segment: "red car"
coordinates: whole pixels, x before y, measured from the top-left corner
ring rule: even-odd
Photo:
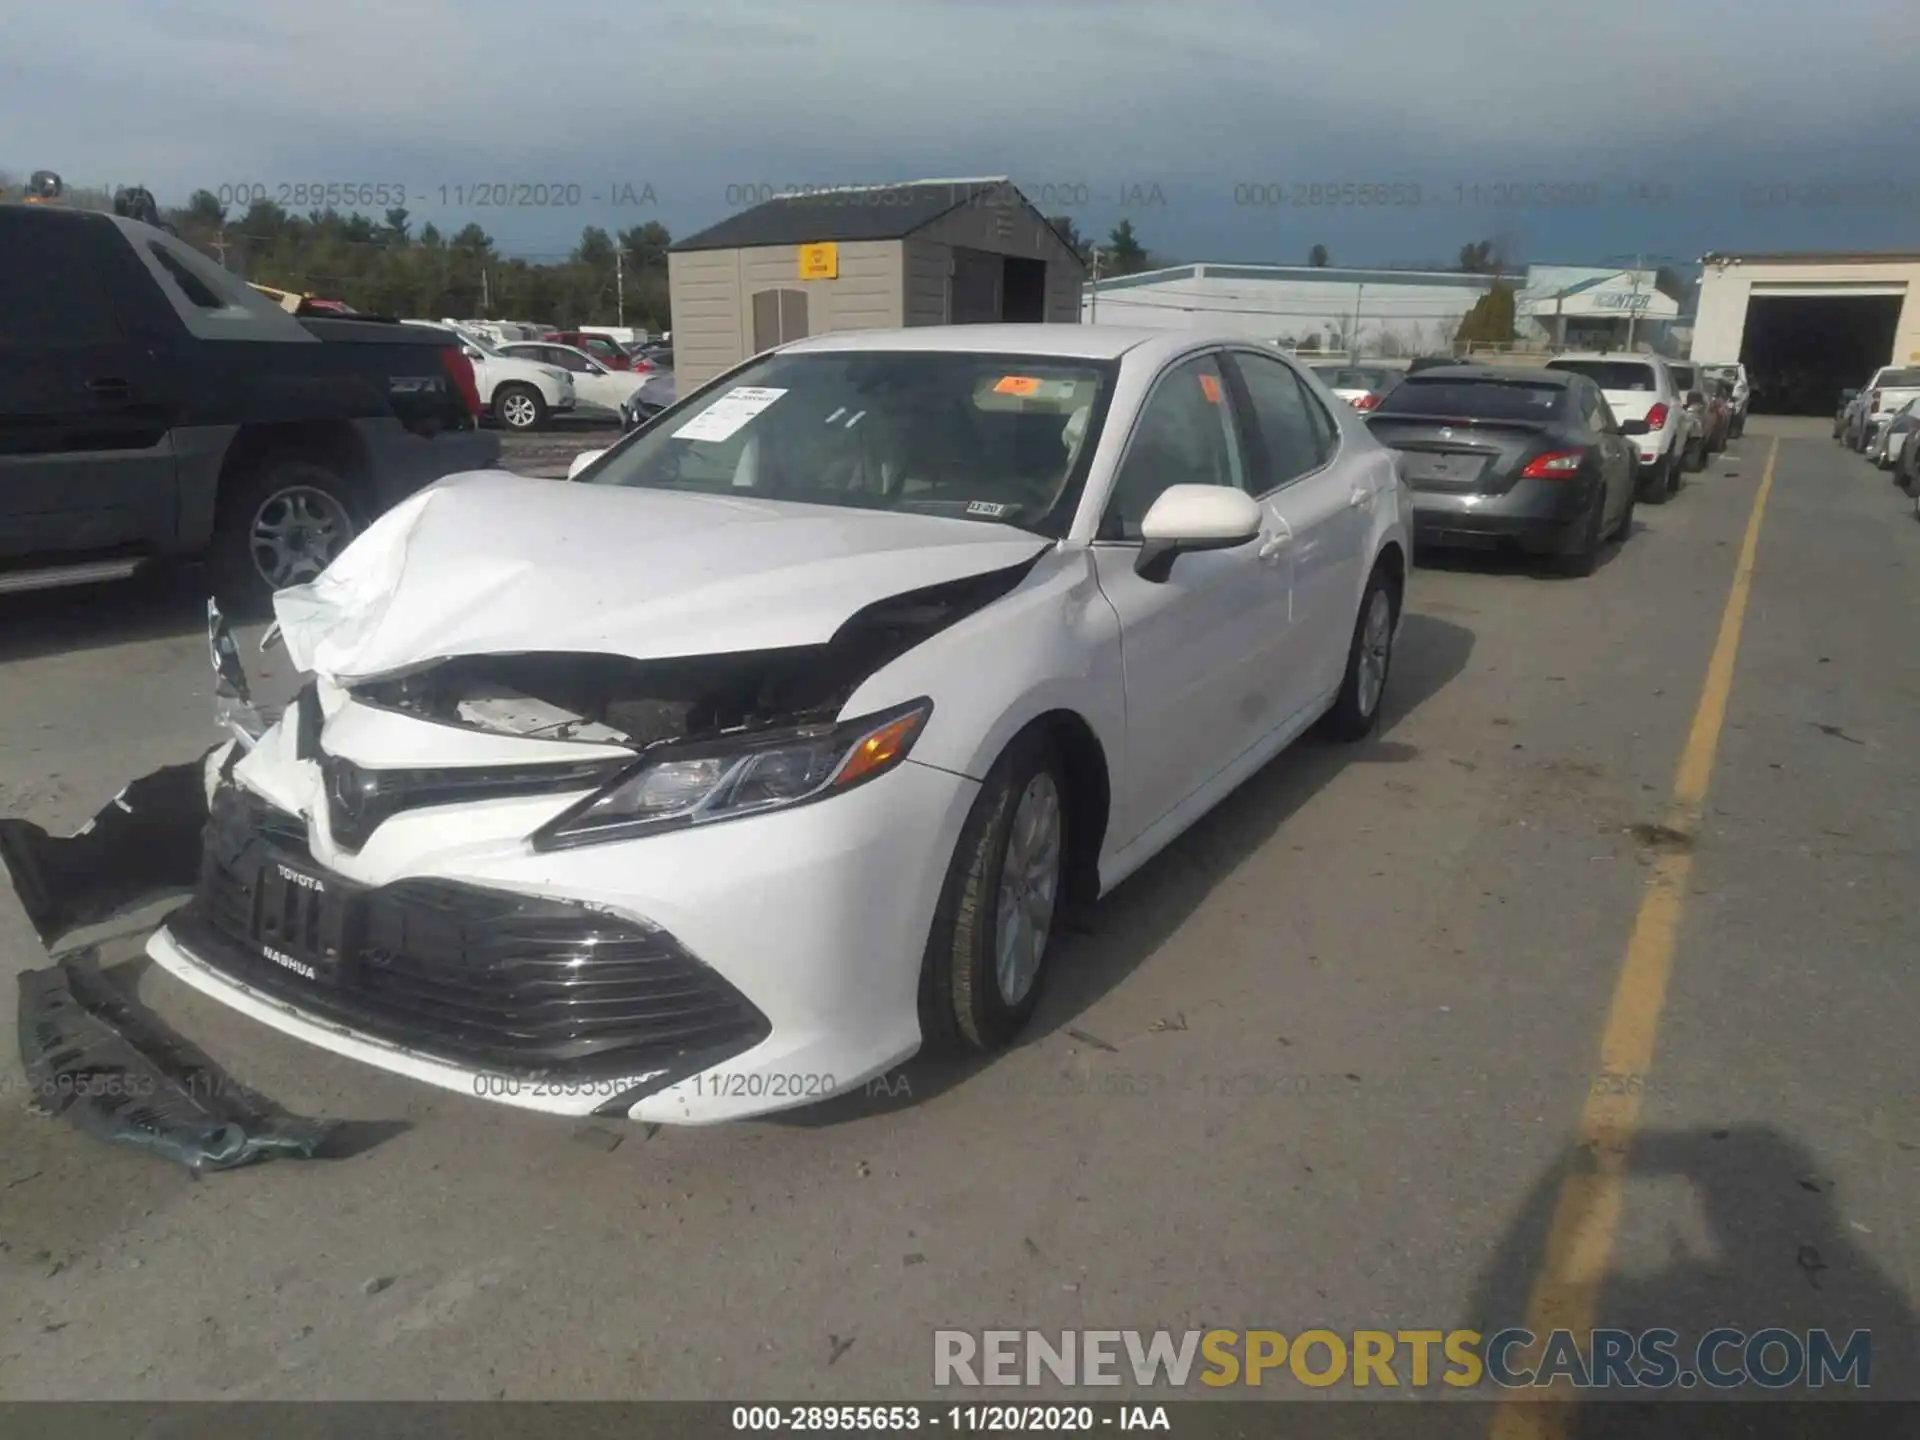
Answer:
[[[541,337],[544,342],[567,345],[584,350],[610,369],[620,371],[652,369],[650,365],[639,363],[621,346],[609,337],[595,333],[577,332],[551,332]]]

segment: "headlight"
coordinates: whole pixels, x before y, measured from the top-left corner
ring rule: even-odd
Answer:
[[[931,700],[923,700],[842,723],[739,736],[708,744],[661,747],[602,791],[566,811],[531,837],[535,850],[546,851],[650,834],[785,808],[836,795],[885,773],[904,761],[933,707]]]

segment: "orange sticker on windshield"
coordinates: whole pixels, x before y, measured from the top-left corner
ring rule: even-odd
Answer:
[[[1212,404],[1220,404],[1222,394],[1219,378],[1213,375],[1202,373],[1198,377],[1204,395],[1207,401]]]
[[[1037,378],[1017,376],[1006,376],[999,380],[994,388],[996,393],[1025,397],[1033,396],[1038,392],[1041,383]]]

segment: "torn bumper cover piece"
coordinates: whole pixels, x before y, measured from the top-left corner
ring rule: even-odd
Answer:
[[[18,1037],[30,1092],[47,1109],[102,1140],[143,1148],[196,1171],[230,1169],[274,1156],[313,1158],[332,1133],[332,1125],[289,1116],[237,1084],[143,1009],[117,992],[84,950],[48,968],[19,975]]]

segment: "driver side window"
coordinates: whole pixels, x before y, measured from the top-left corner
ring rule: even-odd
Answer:
[[[1222,485],[1245,489],[1245,471],[1230,402],[1217,358],[1207,355],[1175,365],[1160,377],[1140,414],[1110,494],[1098,534],[1100,540],[1139,542],[1142,520],[1162,492],[1176,484]]]

